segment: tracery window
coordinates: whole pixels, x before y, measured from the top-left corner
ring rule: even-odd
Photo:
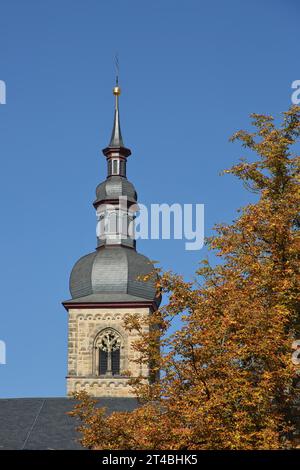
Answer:
[[[96,367],[98,375],[120,375],[120,358],[121,348],[122,342],[121,337],[118,332],[110,328],[106,328],[97,336],[95,345],[96,351],[96,356],[97,362]]]

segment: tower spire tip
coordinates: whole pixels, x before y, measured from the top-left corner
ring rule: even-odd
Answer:
[[[121,90],[119,86],[119,64],[118,53],[116,53],[115,58],[116,77],[116,83],[114,88],[113,89],[113,93],[115,96],[119,96],[121,94]]]

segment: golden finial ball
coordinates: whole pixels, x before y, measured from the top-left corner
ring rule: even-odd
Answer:
[[[113,89],[113,93],[115,96],[119,96],[121,93],[121,88],[119,86],[115,86]]]

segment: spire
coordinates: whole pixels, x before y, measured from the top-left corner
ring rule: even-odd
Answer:
[[[102,150],[105,156],[106,156],[107,160],[111,160],[113,158],[121,158],[124,162],[124,167],[122,171],[120,171],[121,176],[126,176],[126,158],[131,155],[130,149],[126,148],[124,144],[121,132],[120,124],[119,111],[119,97],[121,93],[121,89],[118,82],[118,62],[116,58],[116,66],[117,70],[115,87],[113,89],[113,94],[115,97],[115,106],[114,121],[113,128],[110,141],[108,147]],[[110,162],[109,165],[109,177],[111,173],[110,170]],[[121,164],[118,169],[121,170]]]
[[[124,145],[122,137],[120,125],[119,110],[119,97],[121,93],[121,89],[118,85],[118,77],[117,75],[116,81],[116,85],[113,89],[113,93],[115,96],[115,106],[114,121],[112,133],[110,141],[109,146],[114,148],[119,147],[124,147]]]

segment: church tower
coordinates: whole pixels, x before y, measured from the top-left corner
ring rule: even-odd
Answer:
[[[131,333],[124,329],[123,320],[125,315],[135,313],[144,318],[158,308],[160,300],[157,296],[154,279],[143,281],[138,278],[153,271],[153,266],[149,259],[136,251],[136,242],[134,238],[134,220],[137,209],[137,194],[133,185],[128,180],[126,174],[127,159],[132,152],[124,146],[120,125],[119,110],[119,98],[121,91],[117,83],[113,90],[115,101],[114,123],[110,143],[103,151],[107,161],[107,178],[96,187],[96,198],[93,204],[96,211],[97,221],[97,247],[95,251],[82,257],[75,263],[70,276],[70,287],[71,299],[62,303],[68,312],[68,360],[67,393],[69,395],[76,391],[84,390],[94,397],[127,397],[134,396],[125,371],[130,371],[133,376],[148,375],[147,364],[141,369],[134,361],[136,354],[132,347],[132,343],[136,338],[135,333]]]

